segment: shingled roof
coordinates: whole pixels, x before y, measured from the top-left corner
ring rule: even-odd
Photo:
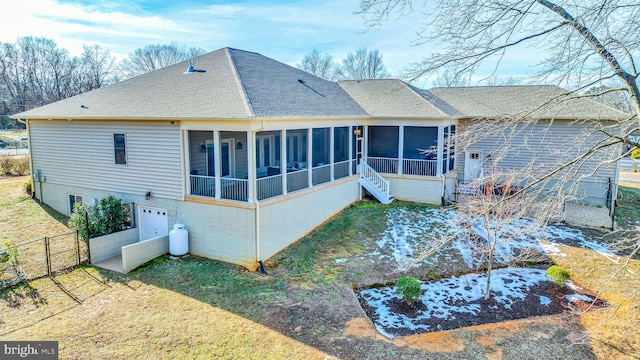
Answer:
[[[204,70],[190,73],[186,72],[189,66],[186,61],[154,71],[102,88],[91,91],[15,115],[16,118],[45,119],[209,119],[331,117],[339,116],[362,117],[367,116],[366,112],[334,82],[321,79],[302,71],[259,54],[230,48],[224,48],[195,58],[193,63],[196,70]]]
[[[462,114],[452,107],[426,90],[417,88],[397,79],[376,79],[372,80],[365,80],[339,81],[338,84],[369,114],[374,117],[389,117],[400,118],[404,117],[437,118],[462,116]]]
[[[461,112],[466,118],[491,118],[518,117],[522,116],[552,119],[625,119],[628,115],[604,104],[588,98],[564,98],[558,97],[569,92],[561,87],[550,85],[521,85],[519,86],[489,86],[434,88],[430,89],[431,93]]]

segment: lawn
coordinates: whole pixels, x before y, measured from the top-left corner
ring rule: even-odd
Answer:
[[[89,267],[55,277],[72,298],[50,279],[44,278],[0,295],[0,340],[59,340],[61,358],[152,358],[325,359],[328,355],[348,359],[424,358],[437,359],[537,359],[560,358],[566,359],[617,358],[639,354],[639,335],[623,318],[634,314],[631,309],[640,305],[639,298],[625,299],[630,284],[636,284],[640,266],[635,259],[630,265],[635,274],[623,270],[612,282],[609,277],[620,267],[595,251],[577,247],[563,247],[564,256],[553,256],[554,261],[565,267],[576,280],[596,291],[608,285],[601,296],[616,306],[579,315],[554,315],[392,339],[377,332],[358,303],[354,289],[391,283],[406,273],[398,272],[397,254],[383,246],[389,231],[388,212],[422,213],[432,211],[429,206],[395,202],[390,207],[366,201],[354,205],[324,226],[266,262],[268,275],[247,272],[239,267],[205,259],[193,258],[177,261],[162,257],[127,275],[119,275]],[[450,249],[421,266],[409,268],[408,273],[423,280],[435,280],[457,271],[468,271],[455,249]],[[1,211],[8,215],[19,213],[6,208],[20,206],[32,209],[32,216],[52,225],[61,224],[33,201],[14,193],[19,179],[0,183]],[[32,222],[15,219],[11,229],[2,228],[2,233],[31,231]],[[593,331],[594,337],[586,342],[582,337],[584,329]],[[597,322],[611,318],[604,326]],[[435,226],[424,233],[438,230]],[[12,183],[13,190],[4,188]]]

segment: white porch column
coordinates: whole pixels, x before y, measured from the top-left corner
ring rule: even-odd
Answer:
[[[334,150],[334,132],[335,128],[333,127],[334,126],[330,127],[330,176],[330,181],[334,181],[335,177],[334,176],[334,161],[335,157]]]
[[[350,126],[348,128],[348,149],[349,169],[349,176],[353,176],[353,140],[355,128],[356,127]]]
[[[220,200],[221,196],[221,177],[222,173],[221,166],[221,153],[220,130],[214,130],[214,171],[215,179],[214,177],[215,189],[215,198]]]
[[[404,137],[404,125],[400,125],[399,127],[398,144],[398,174],[403,174],[403,159]]]
[[[182,138],[183,160],[183,173],[186,174],[186,181],[183,187],[184,194],[191,195],[191,156],[189,137],[189,131],[182,130]]]
[[[368,155],[368,126],[364,125],[363,127],[363,131],[362,150],[362,158],[366,161],[367,161]]]
[[[310,189],[313,185],[313,179],[312,174],[313,170],[312,161],[313,163],[312,154],[312,128],[307,129],[307,158],[308,180],[308,186]]]
[[[437,148],[437,167],[436,176],[440,177],[443,173],[442,165],[443,155],[443,127],[439,125],[438,129]]]
[[[287,159],[286,136],[286,130],[281,130],[280,153],[281,163],[282,185],[282,189],[283,195],[287,194]]]
[[[247,199],[248,203],[255,203],[255,196],[254,196],[256,185],[256,156],[254,146],[255,148],[255,132],[247,131],[247,148],[248,172],[247,181],[248,179]]]

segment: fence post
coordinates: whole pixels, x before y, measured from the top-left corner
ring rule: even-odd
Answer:
[[[81,262],[80,247],[78,230],[76,230],[75,233],[76,252],[77,256],[77,266],[79,266]]]
[[[47,275],[50,276],[51,276],[51,268],[50,249],[49,238],[47,237],[44,238],[45,246],[46,263],[47,267]]]

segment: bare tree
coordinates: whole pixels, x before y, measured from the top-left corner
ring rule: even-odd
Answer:
[[[342,72],[344,79],[351,80],[376,79],[387,78],[391,76],[387,71],[384,65],[382,57],[378,50],[368,50],[365,48],[360,48],[354,53],[349,53],[346,58],[342,60]]]
[[[322,52],[317,49],[313,49],[312,51],[305,55],[300,63],[296,64],[296,67],[313,75],[327,80],[334,81],[341,78],[341,68],[339,63],[332,58],[334,57],[327,53]]]
[[[117,69],[115,57],[106,49],[101,48],[98,44],[90,46],[83,46],[84,51],[81,57],[81,67],[79,79],[80,81],[80,87],[79,92],[89,91],[113,83],[116,76]]]
[[[435,72],[437,73],[436,79],[432,82],[433,86],[440,87],[451,87],[464,86],[469,85],[469,74],[460,74],[455,71],[446,69],[444,70]]]
[[[556,120],[552,113],[560,107],[578,103],[583,98],[597,99],[609,94],[620,93],[629,100],[631,110],[628,116],[610,120],[608,125],[603,119],[596,119],[585,127],[581,135],[565,141],[573,145],[571,152],[562,154],[560,148],[556,149],[557,161],[524,174],[523,185],[513,197],[533,189],[546,188],[546,195],[563,197],[568,193],[577,194],[579,180],[597,174],[598,170],[615,162],[640,145],[631,134],[640,130],[640,91],[637,84],[638,73],[635,61],[640,54],[640,35],[636,22],[640,15],[640,2],[628,0],[569,0],[560,2],[545,0],[489,0],[485,1],[463,0],[446,0],[428,1],[417,4],[410,0],[360,0],[360,11],[368,27],[379,26],[391,15],[404,15],[416,9],[422,9],[423,24],[416,26],[419,30],[415,45],[428,44],[437,45],[438,52],[427,55],[408,70],[407,78],[416,79],[442,69],[454,69],[459,74],[474,73],[482,66],[490,66],[493,75],[499,70],[506,54],[523,50],[545,54],[545,59],[539,63],[535,81],[557,84],[568,90],[560,91],[534,109],[524,109],[518,114],[507,114],[499,121],[478,121],[458,130],[457,145],[464,147],[492,136],[499,136],[509,148],[516,135],[528,131],[545,132],[536,124],[542,119],[551,123]],[[640,236],[636,231],[624,239],[631,249],[630,254],[637,254],[640,249]],[[543,150],[541,144],[527,144],[532,155],[531,164],[540,159],[536,157],[545,151],[553,151],[553,143]],[[587,120],[578,119],[576,123],[584,124]],[[599,88],[603,84],[614,84],[605,88]],[[627,151],[619,151],[627,144]],[[633,316],[638,317],[637,307]],[[595,87],[596,91],[586,91]]]
[[[123,78],[129,78],[168,66],[206,53],[205,49],[190,47],[192,48],[179,47],[175,44],[161,45],[148,45],[142,48],[139,48],[130,53],[128,58],[123,60],[121,64],[121,69]]]
[[[467,224],[463,224],[463,233],[479,265],[486,265],[487,271],[487,280],[485,290],[485,300],[490,298],[491,273],[496,261],[505,264],[539,262],[548,260],[548,255],[529,249],[523,249],[512,246],[522,234],[531,234],[540,230],[545,222],[533,221],[523,221],[523,217],[530,217],[535,212],[547,218],[551,216],[558,216],[558,207],[553,201],[541,200],[536,192],[520,192],[520,174],[516,172],[503,172],[496,171],[465,185],[465,191],[460,194],[457,209],[465,219],[470,219]],[[508,226],[516,231],[508,231]]]

